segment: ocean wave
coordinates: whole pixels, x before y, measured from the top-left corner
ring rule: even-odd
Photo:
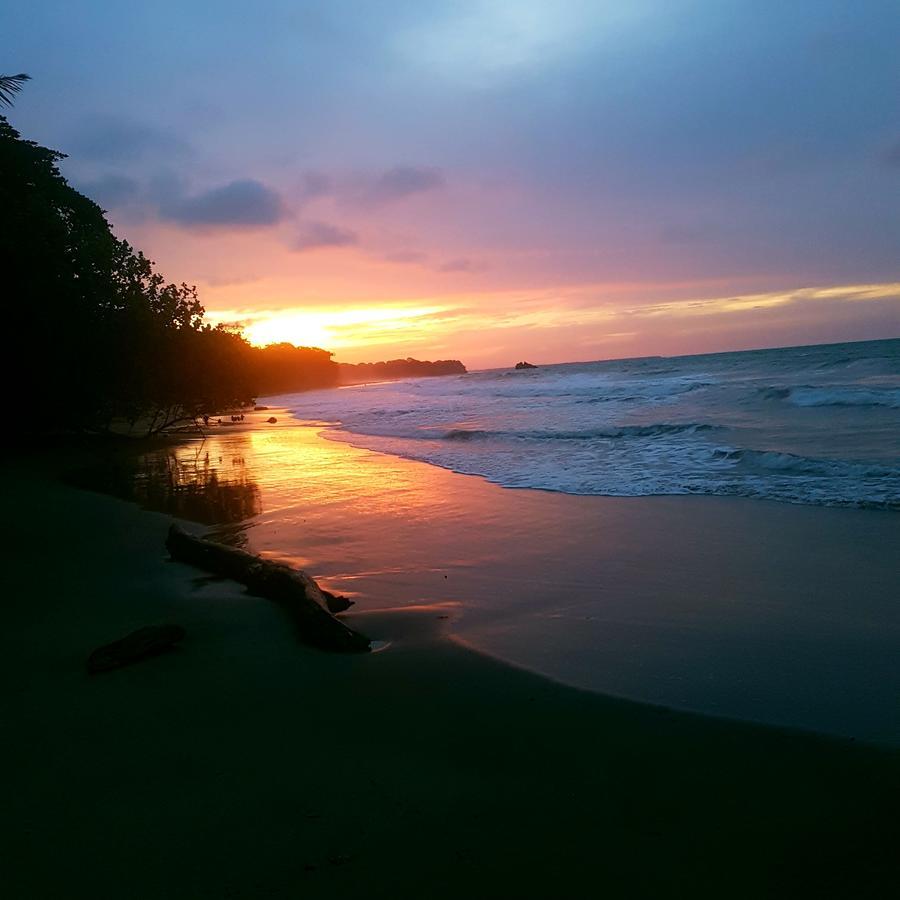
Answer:
[[[817,368],[822,369],[846,368],[860,361],[856,357],[848,356],[842,356],[832,359],[823,361],[818,364]]]
[[[626,426],[596,429],[553,431],[555,430],[534,430],[520,431],[455,428],[445,432],[441,436],[445,441],[465,441],[495,439],[509,439],[534,441],[611,440],[623,438],[646,438],[666,435],[691,434],[718,430],[719,426],[706,423],[658,423],[660,424]]]
[[[445,442],[421,442],[340,431],[328,436],[370,449],[426,462],[466,475],[477,475],[507,488],[548,490],[567,494],[631,497],[692,495],[773,500],[786,503],[892,511],[900,511],[900,459],[893,465],[852,460],[811,458],[783,452],[724,447],[710,449],[708,445],[681,439],[613,442],[608,452],[596,453],[588,443],[583,451],[574,452],[565,441],[545,442],[537,449],[524,443],[500,448],[488,442],[478,453],[467,441],[480,441],[479,437],[451,439]]]
[[[524,371],[490,371],[461,376],[459,386],[460,396],[469,396],[487,390],[493,398],[514,400],[545,399],[550,401],[567,400],[574,403],[647,402],[662,402],[703,389],[716,386],[717,382],[702,374],[693,373],[663,377],[648,377],[648,373],[615,372],[602,370],[586,371],[567,366],[559,366]]]
[[[785,400],[790,396],[791,388],[785,387],[776,387],[772,386],[772,387],[759,388],[757,393],[765,400]]]
[[[752,497],[795,503],[889,509],[900,509],[900,421],[891,411],[900,408],[900,340],[871,344],[758,351],[664,360],[644,360],[548,366],[527,373],[496,370],[464,376],[392,383],[292,396],[289,404],[300,417],[340,423],[330,435],[371,449],[432,463],[465,474],[480,475],[506,487],[616,496],[689,494]]]
[[[712,459],[718,462],[732,463],[740,470],[763,473],[772,473],[780,475],[820,478],[888,479],[900,479],[900,461],[893,467],[878,463],[840,459],[814,458],[784,452],[747,449],[720,449],[713,450]]]
[[[792,405],[800,407],[843,406],[869,406],[893,408],[900,408],[900,388],[896,387],[879,388],[875,387],[866,387],[826,386],[820,387],[803,386],[790,389],[788,400]]]
[[[900,408],[900,388],[892,385],[887,387],[869,386],[845,386],[841,385],[825,386],[802,385],[790,387],[771,386],[759,389],[758,393],[765,400],[785,401],[796,407],[873,407]]]

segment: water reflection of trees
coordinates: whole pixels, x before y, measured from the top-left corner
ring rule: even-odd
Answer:
[[[244,521],[261,513],[261,496],[259,486],[252,478],[244,456],[231,453],[226,461],[223,457],[213,455],[203,446],[198,447],[165,448],[81,473],[77,479],[82,485],[106,492],[138,503],[148,509],[209,525],[227,525]]]
[[[209,524],[227,524],[245,520],[261,512],[260,488],[250,477],[246,462],[242,456],[233,456],[226,470],[218,459],[212,460],[208,451],[198,454],[167,452],[148,455],[135,481],[136,500],[147,506],[165,511],[175,516]]]

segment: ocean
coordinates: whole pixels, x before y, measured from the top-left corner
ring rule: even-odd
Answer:
[[[581,688],[680,709],[819,731],[900,746],[900,608],[900,516],[900,339],[877,342],[500,370],[286,395],[271,400],[295,414],[252,412],[244,421],[104,464],[83,482],[177,517],[210,524],[214,537],[305,569],[327,589],[356,600],[354,624],[390,650],[428,637],[431,627],[476,650]],[[372,630],[367,615],[395,611]],[[215,584],[202,589],[215,602]]]
[[[900,510],[900,339],[698,355],[548,365],[529,370],[497,369],[456,376],[354,386],[280,397],[298,418],[328,423],[327,436],[361,447],[434,464],[460,473],[478,475],[507,488],[528,488],[584,495],[633,496],[664,495],[708,495],[749,497],[790,503]]]

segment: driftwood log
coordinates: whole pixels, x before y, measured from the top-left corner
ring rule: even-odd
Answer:
[[[166,544],[172,558],[244,584],[250,592],[274,601],[284,608],[295,624],[300,638],[305,642],[320,649],[341,652],[365,652],[371,649],[369,639],[339,621],[331,612],[346,609],[350,602],[323,591],[309,575],[284,564],[262,559],[245,551],[220,544],[190,534],[174,523],[170,528]]]

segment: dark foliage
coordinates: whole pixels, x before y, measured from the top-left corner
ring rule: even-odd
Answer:
[[[373,363],[349,364],[333,362],[331,352],[311,347],[297,347],[288,343],[280,343],[251,349],[250,356],[253,383],[257,386],[259,394],[268,395],[373,381],[467,373],[465,366],[457,360],[421,361],[410,358]]]
[[[199,422],[226,410],[252,404],[255,396],[334,386],[339,383],[466,372],[459,361],[422,362],[410,359],[352,366],[335,364],[329,351],[283,343],[255,349],[236,330],[202,324],[204,312],[193,286],[167,283],[143,254],[114,236],[101,208],[68,184],[56,165],[66,155],[23,139],[0,115],[0,264],[3,274],[7,341],[5,384],[14,396],[27,398],[34,410],[26,423],[37,432],[126,430],[151,435],[181,422]]]
[[[24,139],[0,116],[0,265],[4,274],[6,330],[21,350],[14,364],[8,343],[6,358],[8,389],[33,401],[38,412],[30,421],[35,430],[98,430],[123,421],[151,433],[182,419],[191,419],[252,400],[253,392],[248,345],[238,334],[202,325],[203,309],[192,286],[167,284],[142,253],[113,235],[100,207],[68,185],[56,166],[65,155]]]
[[[12,106],[15,95],[20,93],[25,82],[31,79],[31,76],[25,73],[20,73],[15,75],[4,75],[0,76],[0,106]]]
[[[422,361],[410,358],[372,363],[350,364],[340,364],[340,379],[343,384],[352,384],[378,380],[386,380],[415,377],[441,376],[466,373],[466,368],[459,360]]]
[[[251,352],[251,364],[259,394],[267,395],[334,386],[339,382],[339,366],[331,360],[332,352],[310,347],[297,347],[288,343],[278,343],[262,348],[254,348]]]

